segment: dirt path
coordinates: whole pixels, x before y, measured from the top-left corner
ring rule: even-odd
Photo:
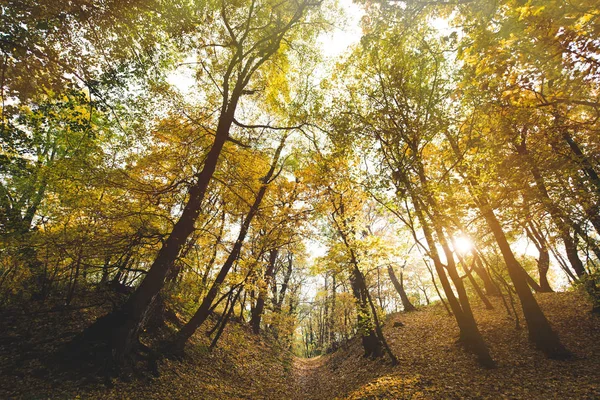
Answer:
[[[295,399],[301,400],[325,400],[327,397],[323,397],[322,388],[322,379],[324,375],[324,372],[326,357],[318,356],[310,359],[302,358],[294,358],[294,375],[296,387]]]

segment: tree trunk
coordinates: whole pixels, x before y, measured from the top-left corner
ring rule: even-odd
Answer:
[[[453,313],[444,299],[440,291],[435,279],[435,276],[432,269],[426,259],[424,257],[424,262],[430,274],[433,286],[440,300],[443,305],[449,316],[453,316]]]
[[[393,284],[396,290],[400,296],[403,306],[404,311],[407,312],[415,311],[416,309],[412,304],[408,298],[403,286],[403,274],[401,271],[401,278],[399,282],[393,269],[392,265],[388,265],[388,273]]]
[[[599,235],[600,233],[600,205],[599,201],[600,195],[600,178],[594,168],[588,157],[584,154],[579,145],[575,140],[572,135],[568,132],[566,128],[562,127],[561,132],[562,139],[567,143],[574,156],[575,161],[595,188],[595,196],[591,196],[592,198],[582,202],[582,206],[584,209],[588,218],[596,230]],[[555,115],[557,125],[561,117],[556,114],[555,113]],[[596,197],[595,201],[593,197]]]
[[[550,358],[567,358],[571,353],[564,347],[550,325],[534,297],[527,284],[522,266],[516,260],[500,224],[495,215],[484,193],[472,193],[480,190],[478,183],[474,178],[465,174],[467,180],[471,186],[471,193],[478,207],[501,250],[510,277],[521,302],[523,311],[528,327],[529,337],[532,342]],[[448,136],[449,142],[457,158],[462,160],[462,154],[456,142]]]
[[[549,252],[546,241],[541,231],[536,228],[534,224],[530,221],[529,224],[525,228],[527,234],[538,250],[539,256],[537,261],[540,284],[540,292],[553,292],[553,291],[548,282],[547,275],[550,264],[550,259]]]
[[[233,299],[229,308],[225,307],[225,312],[218,329],[209,347],[210,350],[214,349],[230,318],[234,310],[235,304],[239,297],[242,290],[243,290],[243,286],[238,289],[238,290]]]
[[[426,203],[419,198],[412,189],[411,194],[416,215],[421,224],[435,268],[460,330],[460,339],[463,344],[476,355],[480,364],[487,368],[495,368],[496,364],[489,354],[489,350],[478,328],[472,312],[467,294],[464,285],[457,272],[453,254],[450,250],[443,231],[441,218],[438,214],[439,207],[435,199],[427,189],[428,184],[422,164],[418,163],[417,170],[423,190]],[[437,243],[434,239],[432,228],[436,231],[439,242],[446,256],[447,264],[445,270],[437,250]],[[425,215],[428,210],[427,202],[435,212],[429,215],[432,223],[431,227]],[[447,276],[446,271],[452,280],[457,291],[458,300],[455,296]],[[405,177],[405,183],[410,182]]]
[[[475,265],[474,265],[473,269],[477,275],[482,281],[484,283],[484,287],[486,295],[491,296],[497,296],[501,295],[501,293],[497,286],[494,284],[490,275],[483,265],[483,264],[476,251],[473,255],[475,261]]]
[[[82,250],[80,249],[78,253],[77,259],[75,263],[75,269],[74,276],[70,285],[67,296],[65,301],[65,305],[70,305],[74,295],[79,275],[80,271],[81,264],[82,258]]]
[[[383,353],[382,345],[373,328],[370,313],[368,309],[366,294],[361,283],[362,275],[354,266],[353,268],[351,278],[351,284],[353,293],[357,303],[357,314],[359,334],[361,335],[364,352],[364,357],[381,357]]]
[[[201,282],[201,286],[200,290],[198,294],[197,302],[199,302],[202,296],[206,290],[208,285],[208,278],[213,267],[215,263],[218,252],[219,247],[221,243],[223,235],[226,220],[225,216],[226,216],[225,208],[223,207],[221,215],[219,230],[212,249],[211,257],[208,262],[202,275]]]
[[[477,326],[471,310],[468,304],[468,299],[461,281],[453,265],[449,265],[447,268],[449,274],[454,274],[453,280],[460,290],[458,291],[462,301],[456,298],[449,281],[437,250],[437,244],[433,238],[433,233],[429,224],[429,221],[425,219],[421,202],[413,193],[413,203],[417,217],[420,221],[434,266],[451,309],[454,315],[460,330],[460,339],[467,349],[471,350],[477,357],[480,364],[487,368],[494,368],[496,365],[489,353],[489,350]],[[445,252],[450,253],[447,244],[442,243]],[[449,262],[454,260],[451,253],[447,258]]]
[[[398,361],[388,345],[383,333],[376,309],[368,290],[364,276],[359,268],[358,259],[348,236],[349,229],[347,225],[346,215],[344,213],[344,201],[340,194],[340,203],[338,207],[332,197],[331,201],[335,210],[332,214],[333,220],[336,226],[338,233],[341,237],[345,247],[348,251],[352,268],[351,281],[354,295],[358,303],[358,308],[357,312],[359,327],[363,332],[363,346],[365,350],[365,356],[369,356],[378,357],[382,355],[381,347],[383,347],[390,358],[392,365],[397,365]],[[371,317],[374,324],[374,333],[371,324]],[[340,221],[336,218],[336,214],[342,220]]]
[[[202,171],[198,175],[195,183],[189,188],[189,197],[181,215],[159,252],[148,272],[140,285],[121,308],[97,320],[75,339],[76,344],[85,344],[91,342],[105,342],[108,346],[115,366],[122,365],[138,341],[139,333],[144,324],[152,304],[163,285],[165,278],[190,234],[193,232],[195,223],[200,213],[202,201],[215,170],[222,148],[229,135],[229,131],[233,122],[235,109],[241,92],[241,86],[232,96],[226,110],[219,120],[213,144],[207,155]]]
[[[289,283],[293,270],[293,253],[289,252],[288,255],[288,262],[282,285],[274,305],[275,312],[281,312],[287,291]]]
[[[571,135],[565,130],[562,131],[562,136],[569,146],[582,170],[588,177],[593,185],[595,186],[595,190],[598,195],[600,195],[600,178],[586,155],[584,155],[580,147]]]
[[[260,325],[262,316],[264,309],[268,287],[270,284],[273,278],[275,266],[279,251],[278,249],[272,249],[269,255],[269,259],[266,271],[264,275],[264,286],[260,285],[257,301],[255,306],[253,310],[252,316],[250,321],[250,325],[254,334],[260,334]]]
[[[332,289],[331,304],[331,308],[330,317],[328,322],[329,326],[328,328],[329,332],[329,342],[333,351],[337,347],[334,332],[335,334],[335,326],[336,304],[336,276],[333,272],[332,279]]]
[[[172,350],[177,353],[182,353],[186,342],[208,317],[211,304],[218,294],[221,286],[234,263],[238,258],[243,244],[251,223],[257,213],[261,203],[266,193],[268,186],[273,176],[281,153],[285,144],[286,136],[284,136],[281,141],[276,151],[270,168],[266,175],[262,180],[262,184],[252,205],[247,215],[244,220],[236,241],[233,248],[200,306],[192,318],[176,333],[172,339]]]
[[[536,293],[540,293],[542,290],[540,285],[524,270],[520,264],[518,265],[521,266],[522,271],[522,275],[525,279],[529,287]]]
[[[484,196],[480,195],[477,199],[481,211],[501,250],[509,274],[521,303],[526,322],[528,327],[529,339],[550,358],[563,359],[569,357],[571,354],[561,343],[558,336],[553,330],[529,288],[523,273],[523,269],[514,256],[500,224]]]
[[[486,309],[490,310],[494,308],[490,301],[487,298],[483,292],[474,278],[472,272],[474,268],[476,263],[475,259],[473,259],[470,269],[463,258],[459,256],[460,261],[463,266],[466,275],[477,294],[484,304]]]
[[[568,259],[576,274],[580,277],[585,274],[585,269],[578,255],[577,247],[569,232],[569,223],[568,218],[556,204],[552,200],[548,192],[543,176],[532,159],[527,149],[525,137],[523,137],[520,144],[517,145],[517,152],[523,157],[533,176],[539,194],[541,199],[542,203],[549,212],[553,222],[559,232],[560,237],[564,244]]]

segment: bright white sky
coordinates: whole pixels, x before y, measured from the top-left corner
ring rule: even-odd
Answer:
[[[362,35],[362,31],[360,25],[360,21],[365,11],[358,5],[349,0],[338,0],[346,15],[334,22],[335,27],[332,31],[322,35],[319,39],[324,55],[328,58],[334,58],[339,56],[352,45],[359,42]]]

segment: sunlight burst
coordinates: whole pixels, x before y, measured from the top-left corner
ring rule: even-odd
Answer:
[[[461,254],[465,254],[471,251],[473,247],[473,243],[471,239],[465,236],[458,236],[453,239],[454,248],[457,252]]]

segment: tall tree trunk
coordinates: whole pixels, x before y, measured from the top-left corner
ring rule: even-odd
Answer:
[[[401,271],[401,279],[399,282],[396,276],[392,265],[388,265],[388,273],[393,284],[396,290],[400,296],[403,306],[404,311],[407,312],[415,311],[416,309],[412,304],[408,298],[403,286],[403,274]]]
[[[435,268],[451,308],[459,326],[461,342],[476,355],[480,364],[487,368],[494,368],[496,365],[491,356],[488,348],[478,328],[471,309],[467,293],[457,271],[453,254],[448,245],[443,230],[442,219],[438,214],[439,207],[435,199],[428,189],[428,183],[422,163],[420,161],[417,165],[417,171],[423,190],[425,201],[421,200],[412,189],[411,194],[416,215],[420,222],[434,263]],[[433,229],[436,232],[439,244],[441,245],[447,260],[447,264],[444,269],[437,250],[437,244],[433,236]],[[446,270],[457,291],[458,299],[456,298],[446,275]],[[424,214],[429,211],[427,204],[433,209],[433,213],[428,214],[431,221],[431,227]],[[409,188],[409,179],[405,177],[405,182]]]
[[[484,266],[477,252],[474,252],[473,256],[475,261],[475,265],[474,265],[473,269],[477,275],[482,281],[484,283],[484,287],[486,295],[491,296],[500,296],[501,292],[498,287],[494,283],[490,275]]]
[[[582,170],[588,177],[590,181],[595,187],[596,194],[600,196],[600,178],[597,173],[594,169],[589,159],[582,151],[580,147],[573,137],[569,133],[565,128],[562,133],[562,137],[568,145],[575,157],[577,162],[580,166]]]
[[[423,258],[423,260],[430,274],[433,286],[440,300],[447,312],[449,316],[453,316],[453,313],[444,299],[441,292],[440,291],[435,279],[435,276],[432,269],[429,264],[425,258]]]
[[[244,289],[244,293],[243,297],[240,298],[240,312],[239,317],[241,323],[245,322],[245,319],[244,312],[246,308],[246,299],[247,293]]]
[[[325,295],[324,304],[322,308],[323,313],[321,323],[321,344],[322,348],[326,349],[329,345],[329,315],[330,311],[329,308],[330,304],[329,295],[328,276],[329,278],[327,271],[324,275],[324,289]]]
[[[335,200],[331,199],[332,204],[335,210],[332,214],[333,221],[339,234],[350,257],[350,263],[352,267],[351,281],[354,295],[357,300],[359,306],[357,312],[359,320],[359,327],[363,326],[363,346],[365,350],[365,356],[371,355],[377,357],[381,355],[381,347],[383,346],[391,361],[392,365],[397,365],[398,361],[389,346],[383,334],[382,328],[378,317],[376,308],[369,293],[365,278],[360,270],[357,256],[350,242],[348,232],[352,230],[347,226],[346,216],[344,210],[344,200],[340,194],[340,202],[339,206],[335,204]],[[374,324],[374,332],[371,326],[371,317]],[[369,317],[369,307],[371,315]]]
[[[202,275],[201,282],[201,288],[199,292],[197,301],[199,301],[202,296],[206,290],[208,285],[208,278],[217,258],[218,250],[222,240],[225,225],[226,217],[225,207],[222,208],[219,230],[212,249],[211,257],[208,262]]]
[[[217,331],[209,347],[210,351],[215,348],[219,339],[233,312],[235,304],[239,297],[242,290],[244,289],[242,285],[238,290],[233,299],[229,308],[226,307],[224,315]]]
[[[288,257],[287,269],[286,269],[282,285],[278,295],[275,301],[274,308],[275,312],[281,312],[289,284],[290,279],[293,271],[293,253],[289,252]]]
[[[382,344],[377,335],[374,329],[369,309],[368,301],[361,281],[363,278],[362,274],[353,267],[351,278],[351,284],[353,293],[357,303],[357,317],[358,329],[362,339],[362,343],[365,357],[379,357],[383,355]]]
[[[546,241],[541,231],[537,229],[531,221],[530,221],[526,229],[528,235],[538,250],[539,256],[537,261],[540,284],[540,292],[553,292],[548,281],[547,275],[550,264],[550,259],[548,247]]]
[[[532,342],[550,358],[565,358],[570,356],[570,352],[561,344],[558,336],[553,330],[530,290],[526,281],[524,270],[515,258],[501,226],[485,194],[481,191],[477,181],[461,167],[461,172],[471,186],[471,194],[476,202],[479,209],[499,246],[507,267],[508,272],[520,300],[528,328],[529,337]],[[454,138],[447,136],[453,151],[458,159],[462,160],[462,154]]]
[[[231,28],[229,34],[234,44],[232,54],[222,78],[222,103],[213,143],[206,156],[202,170],[195,176],[196,180],[189,189],[189,196],[181,215],[161,248],[142,283],[121,308],[99,319],[74,340],[73,344],[88,344],[99,341],[106,344],[113,360],[117,365],[121,364],[138,341],[138,336],[153,302],[163,285],[165,277],[177,258],[182,247],[194,229],[195,223],[201,211],[202,202],[214,173],[224,144],[229,138],[230,130],[240,98],[255,72],[278,51],[289,30],[298,25],[308,9],[320,6],[320,2],[313,3],[302,2],[295,4],[288,19],[279,14],[270,22],[274,29],[263,32],[266,36],[256,37],[250,32],[255,32],[250,24],[240,24],[241,31],[238,38]],[[216,296],[216,290],[206,296]],[[203,308],[204,313],[208,311],[210,305]]]
[[[329,341],[331,349],[334,350],[338,347],[335,338],[335,327],[336,305],[336,275],[337,274],[333,273],[332,278],[332,284],[331,305],[331,309],[330,316],[328,324],[329,324]]]
[[[484,218],[499,246],[505,262],[509,274],[521,303],[526,322],[528,327],[529,339],[550,358],[562,359],[571,356],[570,352],[563,346],[559,339],[558,335],[554,332],[532,293],[527,284],[523,269],[516,259],[505,236],[501,226],[487,200],[481,194],[477,198],[480,209]]]
[[[565,141],[572,153],[574,161],[595,188],[596,199],[594,201],[593,195],[586,199],[580,200],[580,204],[585,211],[586,215],[594,227],[598,234],[600,234],[600,178],[594,168],[588,157],[584,154],[579,145],[573,137],[568,131],[566,127],[560,125],[562,117],[555,111],[555,125],[559,131],[561,138]]]
[[[487,298],[483,292],[474,278],[472,272],[474,269],[476,262],[474,257],[471,265],[469,269],[469,267],[464,259],[459,255],[459,260],[462,265],[466,275],[477,294],[484,304],[486,309],[490,310],[494,308],[490,301]]]
[[[467,314],[470,310],[464,310],[455,295],[443,265],[441,262],[437,249],[437,244],[433,238],[433,233],[422,211],[418,199],[414,198],[415,212],[420,222],[429,248],[429,252],[439,279],[453,314],[457,322],[460,332],[460,339],[467,349],[471,350],[477,357],[480,364],[490,368],[494,368],[495,364],[484,341],[472,315]]]
[[[75,262],[75,267],[74,276],[71,283],[69,287],[67,296],[65,301],[65,305],[70,305],[74,295],[81,267],[82,255],[83,252],[81,248],[80,248],[78,252],[77,260]]]
[[[225,142],[228,138],[238,100],[242,89],[241,85],[236,87],[229,103],[224,107],[225,111],[220,117],[213,144],[206,157],[203,168],[196,178],[196,182],[190,187],[188,200],[181,215],[163,245],[148,272],[140,285],[121,308],[97,320],[89,327],[74,341],[75,345],[101,341],[107,343],[112,355],[115,365],[121,365],[138,341],[138,337],[147,317],[152,304],[163,285],[166,276],[179,254],[181,249],[192,232],[201,210],[201,204],[217,165],[220,154]]]

